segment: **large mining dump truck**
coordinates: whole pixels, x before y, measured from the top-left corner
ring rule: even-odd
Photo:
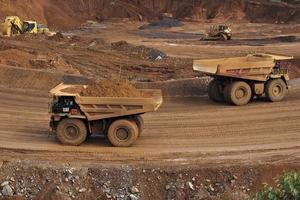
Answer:
[[[225,58],[217,59],[210,59],[194,60],[193,69],[213,77],[213,79],[208,86],[208,94],[211,100],[218,102],[226,102],[235,105],[243,105],[248,104],[250,100],[264,95],[269,101],[274,102],[283,100],[287,94],[289,88],[288,83],[289,79],[288,72],[288,64],[287,60],[293,59],[294,57],[270,54],[264,54],[250,54],[244,57]]]
[[[80,96],[79,93],[63,92],[67,89],[74,87],[87,87],[83,85],[80,86],[60,84],[51,90],[50,93],[53,97],[53,101],[49,103],[49,111],[51,115],[50,126],[50,133],[55,134],[60,142],[64,144],[77,146],[83,143],[89,135],[95,134],[107,137],[112,145],[118,147],[128,147],[133,145],[144,129],[144,122],[141,115],[148,112],[156,111],[162,103],[163,99],[160,90],[140,90],[141,93],[147,93],[147,97],[140,97],[136,98],[126,97],[104,97]]]

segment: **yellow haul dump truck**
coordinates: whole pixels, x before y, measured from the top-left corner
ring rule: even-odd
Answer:
[[[160,90],[140,90],[142,94],[147,94],[147,97],[132,98],[126,97],[84,97],[76,93],[62,92],[69,88],[75,87],[75,85],[68,85],[60,84],[50,91],[53,97],[49,110],[51,114],[50,127],[50,131],[55,134],[60,142],[67,145],[79,145],[83,143],[89,135],[96,134],[102,135],[108,138],[111,144],[118,147],[128,147],[133,145],[144,129],[144,122],[141,115],[145,113],[155,111],[159,108],[163,101]],[[76,87],[85,87],[81,85]]]
[[[195,60],[193,66],[193,70],[201,72],[214,78],[208,85],[208,95],[213,101],[220,102],[226,102],[235,105],[245,105],[253,98],[265,95],[268,100],[274,102],[283,100],[287,93],[289,88],[288,83],[289,79],[287,62],[282,61],[293,59],[294,57],[270,54],[250,54],[244,57],[225,58],[217,59],[211,59]]]

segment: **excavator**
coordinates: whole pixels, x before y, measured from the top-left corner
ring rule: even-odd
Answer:
[[[2,36],[7,37],[11,37],[16,35],[25,34],[23,33],[36,34],[40,33],[45,34],[49,34],[51,33],[48,28],[41,24],[39,24],[35,21],[21,21],[21,19],[17,16],[7,16],[4,21],[1,25],[1,30]]]

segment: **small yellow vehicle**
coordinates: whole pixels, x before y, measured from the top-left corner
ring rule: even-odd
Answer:
[[[26,33],[33,34],[39,34],[37,33],[47,34],[50,32],[48,28],[43,25],[39,24],[35,21],[21,21],[21,19],[17,16],[7,16],[4,21],[1,25],[1,32],[2,36],[6,37],[10,37]]]

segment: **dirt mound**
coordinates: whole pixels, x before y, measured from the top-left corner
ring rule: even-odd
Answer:
[[[48,54],[39,54],[35,51],[33,51],[18,49],[11,48],[6,50],[0,51],[0,64],[17,67],[45,70],[53,72],[67,73],[72,74],[79,74],[79,71],[75,69],[65,61],[62,57],[58,55]]]
[[[0,64],[2,64],[14,66],[21,66],[26,68],[30,68],[31,67],[30,60],[34,59],[35,57],[36,56],[32,54],[27,52],[16,49],[6,49],[8,50],[0,51]]]
[[[87,88],[80,91],[79,94],[82,96],[105,97],[141,97],[141,92],[136,89],[134,85],[132,85],[129,81],[125,80],[102,80],[100,81],[90,83]]]
[[[126,53],[130,55],[136,55],[143,59],[154,60],[161,60],[167,57],[167,55],[159,50],[154,48],[150,48],[142,45],[141,46],[137,46],[130,44],[125,41],[118,41],[120,42],[112,43],[112,49],[125,52]]]
[[[52,88],[58,84],[63,81],[63,75],[61,74],[52,73],[33,70],[21,69],[23,68],[5,67],[1,66],[0,69],[0,85],[3,86],[10,88],[34,89],[43,90],[48,90]]]

